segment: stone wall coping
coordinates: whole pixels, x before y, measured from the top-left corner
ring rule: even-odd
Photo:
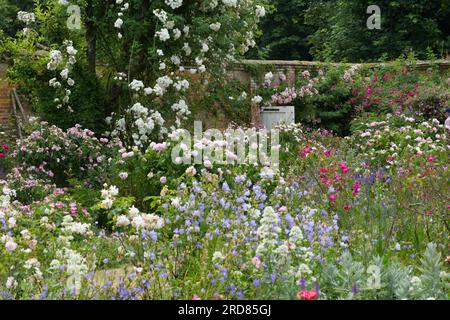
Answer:
[[[262,60],[244,59],[236,63],[231,69],[234,70],[244,69],[248,65],[273,65],[281,68],[284,67],[297,67],[301,68],[323,66],[323,67],[331,65],[332,66],[347,65],[351,66],[352,65],[359,64],[372,67],[392,64],[395,62],[373,63],[332,63],[316,61],[287,60]],[[417,61],[416,66],[421,69],[425,69],[433,64],[437,63],[442,69],[446,69],[450,67],[450,60],[447,59],[443,60],[441,59],[434,62],[426,61]]]

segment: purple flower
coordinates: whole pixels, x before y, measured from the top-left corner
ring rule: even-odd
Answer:
[[[152,230],[148,233],[148,234],[152,240],[153,242],[157,242],[158,234],[156,231]]]
[[[229,193],[230,192],[230,188],[226,181],[225,181],[222,186],[222,190],[226,193]]]
[[[303,277],[300,281],[300,286],[302,290],[306,290],[306,281]]]
[[[271,276],[271,280],[274,284],[275,283],[277,275],[276,277],[276,274],[272,273]]]
[[[357,284],[353,285],[352,290],[352,292],[355,296],[358,292],[358,289],[356,285]]]
[[[40,300],[45,300],[47,298],[48,292],[48,285],[44,285],[43,289],[40,295]]]

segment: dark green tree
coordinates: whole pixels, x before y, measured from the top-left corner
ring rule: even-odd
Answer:
[[[450,48],[450,3],[446,0],[395,0],[380,0],[375,3],[381,8],[381,29],[368,30],[367,21],[370,15],[366,10],[372,1],[327,0],[323,1],[309,1],[307,11],[305,15],[307,24],[314,28],[313,34],[309,36],[311,52],[316,60],[348,61],[352,62],[367,61],[376,61],[383,57],[390,59],[396,58],[403,53],[413,51],[421,58],[427,58],[427,54],[430,50],[438,56],[445,56]]]
[[[267,59],[304,60],[311,60],[310,50],[310,46],[307,38],[313,30],[310,26],[306,25],[304,19],[304,13],[308,7],[307,1],[301,0],[275,0],[271,2],[272,8],[271,13],[261,22],[261,29],[263,33],[259,42],[259,49],[258,53],[252,52],[252,57]]]

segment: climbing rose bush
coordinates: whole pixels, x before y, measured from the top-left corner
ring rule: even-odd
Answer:
[[[193,75],[207,81],[208,76],[222,79],[225,75],[225,68],[254,46],[258,23],[265,14],[265,0],[179,1],[117,1],[113,4],[99,3],[94,8],[104,13],[94,27],[104,37],[98,37],[98,55],[110,70],[103,76],[113,79],[111,84],[116,88],[115,109],[106,120],[111,126],[110,134],[114,137],[120,137],[128,147],[137,146],[144,149],[153,141],[162,140],[167,133],[180,125],[190,114],[188,101],[190,82]],[[49,87],[55,90],[55,108],[64,108],[72,112],[71,94],[78,81],[72,71],[78,63],[86,61],[89,44],[76,30],[58,29],[57,37],[46,25],[51,21],[63,29],[67,18],[66,8],[70,4],[78,4],[82,10],[81,23],[89,32],[87,8],[85,1],[71,1],[41,0],[47,6],[38,6],[35,13],[19,13],[25,27],[19,35],[18,40],[27,50],[35,52],[43,45],[49,50],[40,60],[40,64],[51,76],[48,80]],[[66,38],[57,43],[62,34]]]

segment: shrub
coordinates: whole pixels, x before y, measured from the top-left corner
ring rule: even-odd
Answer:
[[[23,171],[32,171],[38,173],[38,177],[44,177],[54,182],[59,186],[66,186],[69,179],[74,179],[82,181],[87,186],[100,186],[106,179],[107,175],[108,161],[111,157],[116,156],[118,147],[117,142],[103,138],[99,139],[95,137],[93,132],[78,125],[65,131],[55,126],[51,126],[45,122],[38,122],[33,120],[28,129],[30,133],[28,137],[18,142],[11,154],[12,161],[16,166],[21,167]]]
[[[389,114],[382,118],[371,115],[369,118],[359,118],[352,122],[353,135],[350,140],[353,145],[369,163],[387,167],[394,166],[410,165],[421,160],[428,159],[430,163],[436,158],[444,159],[446,152],[448,152],[446,132],[443,125],[436,119],[426,121],[422,118],[418,117],[410,117],[403,115],[395,116]]]
[[[75,86],[71,90],[71,105],[74,112],[69,112],[62,108],[55,108],[55,99],[61,96],[52,88],[48,86],[48,81],[49,75],[39,75],[33,82],[29,84],[32,87],[21,87],[22,92],[28,92],[31,99],[30,103],[33,111],[37,113],[43,121],[46,121],[62,129],[68,129],[78,124],[97,133],[103,133],[108,128],[105,119],[108,114],[108,108],[105,104],[105,96],[104,89],[95,75],[91,73],[83,63],[79,63],[74,67],[72,75],[74,79],[79,80]]]
[[[423,89],[417,96],[413,97],[406,102],[405,106],[411,113],[415,112],[420,114],[427,119],[431,119],[435,118],[441,120],[445,120],[443,116],[443,110],[450,107],[450,93],[447,86],[432,86]]]
[[[345,70],[345,66],[340,67],[332,67],[325,71],[319,71],[314,79],[314,89],[318,91],[316,94],[300,96],[295,100],[296,114],[296,121],[306,124],[312,127],[317,127],[329,129],[340,135],[345,135],[349,133],[348,124],[354,113],[352,106],[349,102],[351,95],[350,85],[342,79]],[[304,81],[301,76],[299,81]]]

